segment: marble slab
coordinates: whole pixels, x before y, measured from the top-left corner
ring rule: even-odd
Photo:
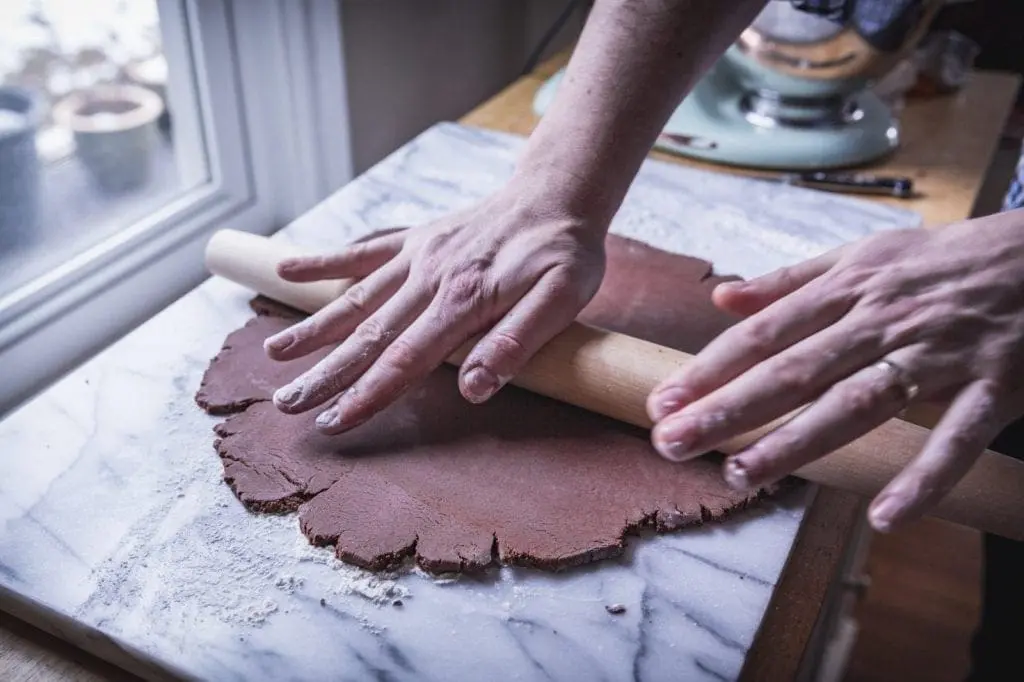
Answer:
[[[713,527],[632,540],[624,557],[555,575],[508,567],[478,578],[432,578],[415,571],[376,577],[336,561],[329,550],[313,549],[301,537],[295,517],[247,514],[221,479],[221,465],[212,448],[212,419],[192,403],[202,372],[228,332],[247,320],[249,292],[227,281],[209,280],[0,423],[0,605],[148,676],[216,680],[596,680],[734,680],[754,638],[813,491],[810,485]],[[663,248],[711,259],[719,271],[750,277],[875,231],[918,226],[918,216],[850,198],[687,169],[653,160],[645,165],[612,229]],[[523,143],[522,138],[442,123],[425,132],[273,238],[327,250],[380,227],[419,224],[487,195],[509,175]],[[605,609],[615,603],[626,607],[619,615]]]

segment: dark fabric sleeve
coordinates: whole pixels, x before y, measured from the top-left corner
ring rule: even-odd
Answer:
[[[837,19],[844,17],[849,0],[789,0],[793,5],[800,10],[823,15]]]
[[[835,21],[852,25],[867,42],[877,49],[883,51],[891,51],[900,48],[909,34],[920,22],[925,8],[922,0],[788,0],[792,5],[800,10],[820,15]]]

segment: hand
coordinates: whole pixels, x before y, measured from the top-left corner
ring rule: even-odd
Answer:
[[[279,263],[279,275],[292,281],[361,277],[345,294],[317,313],[268,339],[264,347],[274,360],[291,360],[330,344],[341,344],[316,366],[274,394],[274,402],[284,413],[302,413],[337,397],[333,405],[317,416],[317,428],[332,435],[362,424],[427,375],[473,335],[486,331],[462,364],[459,379],[461,394],[474,403],[484,402],[509,381],[543,344],[565,328],[596,293],[604,272],[603,242],[608,224],[576,217],[553,201],[533,200],[531,193],[512,183],[493,197],[465,211],[421,227],[383,234],[330,256],[294,259]]]
[[[747,488],[773,481],[869,432],[905,409],[916,385],[918,401],[952,401],[921,453],[873,499],[868,516],[880,532],[921,514],[958,482],[1001,429],[1024,412],[1024,210],[929,230],[909,230],[881,234],[749,282],[724,283],[714,290],[717,305],[748,318],[720,335],[689,364],[656,388],[648,399],[648,413],[656,423],[651,437],[657,449],[668,459],[683,460],[708,451],[728,439],[754,429],[811,402],[800,414],[725,461],[725,477],[734,487]],[[884,357],[896,368],[877,365]]]

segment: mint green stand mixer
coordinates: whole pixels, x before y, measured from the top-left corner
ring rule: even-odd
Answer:
[[[879,13],[877,1],[860,13],[854,2],[843,18],[827,18],[797,10],[790,2],[773,0],[691,91],[672,115],[655,147],[674,153],[722,164],[775,170],[822,170],[858,166],[882,158],[899,146],[899,125],[892,109],[869,89],[907,55],[920,40],[943,0],[919,3],[894,1]],[[564,72],[559,71],[540,88],[534,99],[534,112],[542,116],[554,95]]]

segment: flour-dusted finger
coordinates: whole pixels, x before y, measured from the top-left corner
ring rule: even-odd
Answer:
[[[479,330],[471,312],[465,309],[453,309],[444,303],[444,295],[438,294],[428,307],[405,331],[392,340],[360,378],[342,394],[336,404],[319,416],[316,422],[317,428],[326,434],[337,434],[361,425],[400,397],[403,393],[438,367],[463,343]]]
[[[987,379],[976,381],[966,386],[956,397],[929,437],[922,452],[875,497],[869,509],[869,521],[878,532],[887,532],[898,525],[921,515],[947,493],[967,472],[998,433],[1011,419],[994,384]]]
[[[748,281],[728,281],[718,285],[713,292],[713,301],[719,307],[736,315],[747,316],[757,313],[771,304],[796,291],[832,268],[843,254],[843,246],[816,257],[790,266],[784,267]]]
[[[460,390],[465,398],[474,403],[481,403],[487,400],[509,381],[538,350],[553,337],[568,326],[583,305],[579,289],[573,286],[571,275],[563,269],[555,268],[545,273],[533,288],[481,339],[476,343],[460,367]]]
[[[693,458],[711,450],[721,443],[778,418],[816,399],[832,385],[877,360],[882,352],[876,333],[860,324],[856,318],[845,319],[755,365],[730,381],[656,423],[652,431],[652,442],[662,455],[675,461]]]
[[[353,284],[339,297],[312,315],[268,338],[263,345],[270,358],[281,361],[295,359],[328,345],[341,342],[351,334],[355,328],[381,307],[392,296],[398,291],[407,277],[408,265],[403,260],[395,259],[364,279]]]
[[[429,304],[429,293],[418,287],[407,283],[379,309],[357,326],[351,335],[337,348],[312,368],[275,393],[274,401],[278,408],[287,413],[300,413],[321,405],[349,388],[416,319]]]
[[[833,325],[845,315],[853,303],[852,295],[847,291],[813,286],[803,288],[769,306],[759,313],[726,330],[703,349],[694,359],[656,387],[648,397],[647,408],[651,420],[658,422],[685,406],[709,394],[765,360],[785,351],[793,344]]]
[[[351,244],[341,251],[334,254],[299,257],[282,260],[277,267],[278,275],[287,280],[295,282],[307,282],[327,279],[360,278],[368,276],[389,261],[402,250],[405,235],[404,231],[392,231],[385,234]]]
[[[897,415],[907,406],[906,388],[888,367],[873,363],[834,385],[793,418],[726,460],[723,474],[730,485],[740,490],[759,487],[782,478],[808,463],[828,454],[866,434]],[[922,377],[919,394],[925,399],[946,387],[947,375],[934,372]],[[906,348],[889,355],[901,366],[914,367],[913,358],[920,353]]]

